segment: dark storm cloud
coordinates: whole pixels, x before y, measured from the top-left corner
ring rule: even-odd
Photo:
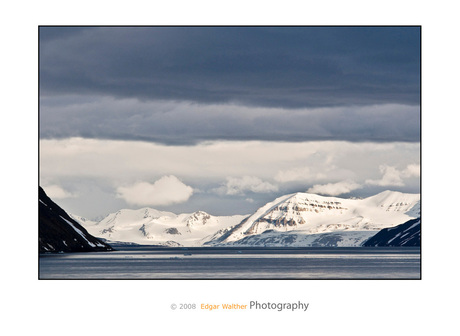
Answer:
[[[256,106],[292,108],[328,106],[387,104],[399,104],[418,105],[420,97],[420,29],[415,27],[267,27],[120,27],[76,28],[40,27],[40,87],[42,96],[65,94],[77,94],[106,95],[118,98],[136,98],[142,100],[163,100],[186,101],[201,103],[233,103]]]

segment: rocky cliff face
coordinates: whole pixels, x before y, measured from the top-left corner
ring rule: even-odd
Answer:
[[[86,229],[69,216],[66,212],[49,198],[41,187],[39,187],[39,253],[52,252],[78,252],[101,251],[112,251],[112,247],[89,234]]]

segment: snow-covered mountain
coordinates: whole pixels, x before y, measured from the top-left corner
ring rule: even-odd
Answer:
[[[212,238],[218,232],[229,228],[241,222],[246,216],[239,215],[231,216],[213,216],[203,211],[199,211],[189,214],[181,214],[177,215],[171,212],[161,211],[149,208],[143,208],[138,210],[124,209],[108,215],[103,220],[96,222],[85,220],[78,216],[73,215],[90,233],[98,237],[104,238],[110,242],[127,242],[141,244],[173,246],[200,246],[206,241]]]
[[[110,242],[118,241],[145,244],[173,246],[223,246],[232,245],[255,246],[358,246],[384,228],[393,227],[399,224],[420,216],[420,195],[386,191],[364,199],[347,199],[335,197],[328,197],[306,193],[296,193],[282,196],[263,206],[250,216],[213,216],[200,210],[194,213],[177,215],[173,213],[146,208],[135,210],[124,209],[109,215],[99,222],[93,222],[74,216],[91,234],[106,239]]]
[[[298,193],[286,195],[266,204],[244,221],[224,234],[206,243],[212,245],[240,245],[291,246],[358,246],[383,228],[392,227],[420,215],[420,194],[407,194],[398,192],[386,191],[364,199],[346,199],[335,197],[328,197],[305,193]]]

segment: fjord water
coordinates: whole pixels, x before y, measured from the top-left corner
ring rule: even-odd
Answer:
[[[39,279],[45,279],[420,279],[420,248],[379,247],[333,248],[186,248],[171,248],[139,246],[116,247],[117,251],[109,252],[41,254],[39,258]]]

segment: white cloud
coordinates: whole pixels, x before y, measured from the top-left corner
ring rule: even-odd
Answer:
[[[57,185],[48,185],[50,186],[43,187],[43,188],[48,196],[52,199],[60,199],[71,198],[76,197],[76,195],[67,191],[61,187]]]
[[[386,165],[380,165],[379,169],[382,175],[381,179],[376,180],[372,179],[366,180],[366,183],[371,185],[386,186],[404,186],[405,184],[402,178],[419,177],[420,175],[420,165],[416,164],[410,164],[403,170],[399,170],[395,167]]]
[[[277,191],[278,187],[268,182],[264,181],[257,177],[251,176],[245,176],[241,177],[227,177],[227,181],[225,185],[215,190],[219,193],[223,193],[229,195],[244,195],[246,191],[250,191],[256,193],[267,193]]]
[[[420,165],[418,164],[411,164],[406,167],[406,168],[402,173],[403,176],[406,177],[420,177]]]
[[[133,187],[137,181],[147,181],[151,184],[162,177],[171,175],[185,179],[189,184],[193,182],[193,196],[188,201],[167,209],[174,212],[191,211],[203,207],[203,197],[214,197],[215,203],[222,202],[227,207],[226,201],[242,201],[248,197],[254,198],[256,204],[262,198],[268,201],[268,192],[279,190],[277,195],[304,190],[311,186],[351,180],[375,191],[375,185],[366,185],[366,181],[381,181],[384,174],[377,170],[379,166],[386,165],[397,167],[400,172],[399,177],[405,184],[400,191],[416,192],[420,182],[415,176],[420,175],[420,143],[358,143],[325,141],[300,143],[249,141],[232,142],[228,141],[201,143],[195,146],[167,146],[159,144],[137,141],[121,141],[75,138],[59,140],[40,140],[40,179],[42,186],[51,185],[61,185],[79,196],[65,200],[73,204],[69,209],[75,213],[87,216],[76,204],[87,204],[88,199],[93,199],[94,192],[106,196],[98,201],[101,215],[126,205],[122,198],[116,198],[118,187]],[[104,205],[111,203],[115,205],[109,209]],[[239,194],[240,198],[227,194],[227,190],[231,194]],[[212,212],[213,203],[208,210]],[[390,181],[387,173],[386,182]],[[216,193],[222,197],[216,197]]]
[[[190,198],[193,193],[193,188],[186,185],[173,175],[164,176],[153,183],[145,182],[139,182],[127,187],[117,187],[118,196],[130,204],[142,206],[161,206],[185,202]]]
[[[307,190],[307,192],[311,193],[327,195],[332,196],[337,196],[343,194],[348,193],[354,190],[362,188],[361,185],[350,180],[346,180],[348,181],[343,181],[335,183],[330,183],[321,185],[319,184],[315,185]]]
[[[310,177],[311,172],[309,167],[298,167],[296,168],[279,171],[275,176],[275,180],[278,182],[282,182],[303,181],[308,180]]]
[[[366,180],[367,185],[368,184],[382,186],[403,186],[404,184],[401,178],[401,172],[399,171],[394,167],[392,166],[382,165],[378,168],[383,175],[381,179],[377,180],[370,180],[372,179]]]
[[[101,178],[114,181],[115,184],[128,184],[138,180],[148,181],[165,175],[186,176],[188,180],[193,179],[195,185],[198,189],[203,181],[217,184],[228,176],[255,176],[265,181],[274,180],[278,183],[298,182],[327,183],[332,181],[351,180],[363,182],[367,179],[378,179],[373,168],[391,161],[394,166],[405,167],[418,161],[420,144],[400,143],[393,144],[377,143],[318,142],[295,143],[246,141],[236,142],[210,142],[192,146],[169,146],[137,141],[123,141],[70,138],[63,140],[40,140],[40,179],[60,180],[75,176],[83,178]]]

